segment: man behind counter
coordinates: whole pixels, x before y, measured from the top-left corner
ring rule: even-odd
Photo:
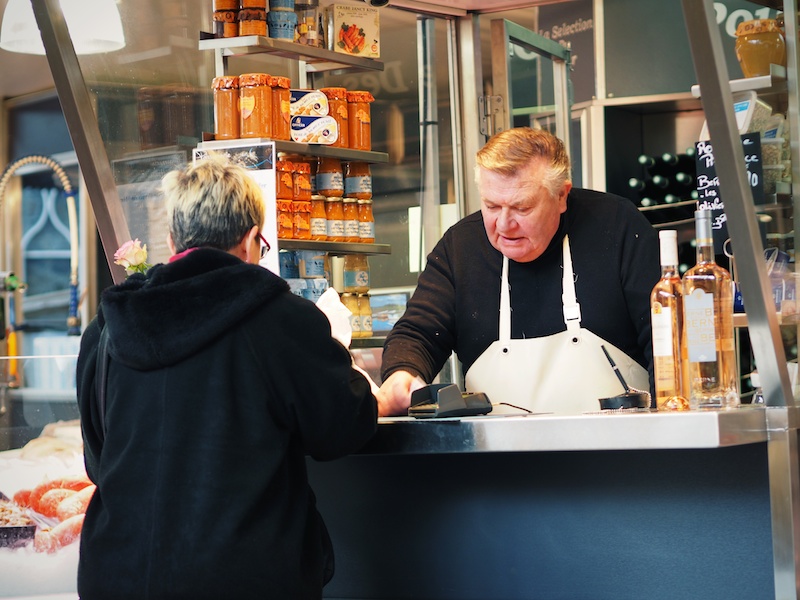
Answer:
[[[630,387],[650,390],[648,373],[653,374],[649,296],[660,275],[657,233],[630,200],[609,194],[571,187],[570,162],[562,141],[547,132],[524,127],[505,131],[493,136],[477,154],[476,180],[481,194],[481,211],[466,217],[449,229],[431,252],[406,311],[386,339],[383,353],[381,390],[389,403],[398,407],[398,414],[409,406],[411,392],[434,378],[454,350],[466,371],[466,390],[486,392],[493,404],[507,403],[537,412],[568,414],[599,410],[598,398],[616,395],[624,391],[603,352],[607,348]]]

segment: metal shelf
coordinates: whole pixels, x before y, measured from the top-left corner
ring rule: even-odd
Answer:
[[[295,43],[285,40],[253,35],[228,38],[216,38],[204,39],[208,34],[202,31],[198,49],[218,51],[223,58],[259,54],[268,54],[283,58],[304,61],[308,72],[321,72],[339,70],[362,70],[383,71],[384,65],[380,60],[353,56],[324,49]]]
[[[372,163],[388,163],[388,154],[379,152],[356,150],[345,148],[316,144],[312,144],[275,140],[276,151],[286,153],[338,158],[344,161],[356,161]]]
[[[391,246],[387,244],[373,244],[353,242],[333,242],[306,240],[278,239],[280,249],[291,250],[310,250],[323,251],[335,255],[356,254],[379,255],[386,255],[391,254]]]
[[[747,91],[757,91],[759,95],[780,94],[785,94],[787,90],[786,68],[780,65],[771,64],[770,67],[770,74],[762,76],[732,80],[730,82],[730,88],[732,93]],[[701,97],[700,85],[693,85],[691,89],[691,93],[693,97],[697,98]]]

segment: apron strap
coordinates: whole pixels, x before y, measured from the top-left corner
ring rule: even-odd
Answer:
[[[563,270],[562,293],[562,299],[564,319],[568,331],[576,334],[580,330],[581,316],[580,306],[577,301],[572,260],[570,248],[567,235],[565,235],[563,242]]]
[[[581,319],[580,305],[577,301],[570,247],[568,241],[568,236],[565,235],[563,243],[563,265],[562,298],[564,320],[568,330],[575,335],[579,335]],[[508,277],[509,265],[509,259],[503,255],[501,283],[499,329],[499,342],[504,345],[511,339],[511,321],[510,286]]]
[[[506,345],[511,337],[511,318],[510,295],[510,287],[508,278],[509,260],[506,256],[503,256],[503,260],[501,282],[500,311],[499,330],[499,340],[501,344]]]

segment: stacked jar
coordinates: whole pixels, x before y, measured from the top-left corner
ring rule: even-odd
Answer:
[[[291,116],[290,113],[290,94],[291,80],[287,77],[275,76],[271,78],[270,83],[272,90],[272,130],[274,139],[279,140],[291,140],[290,129]]]
[[[346,94],[348,109],[349,145],[350,149],[369,151],[371,150],[371,110],[370,105],[375,99],[369,91],[348,91]]]
[[[293,239],[311,239],[311,228],[310,224],[311,212],[311,200],[310,165],[306,162],[295,162],[293,165],[293,192],[292,207],[293,213]]]
[[[212,82],[214,105],[215,139],[221,140],[236,139],[240,137],[239,109],[239,76],[222,76],[215,78]]]
[[[270,38],[294,41],[295,31],[297,24],[297,16],[295,13],[295,4],[294,0],[269,0],[269,12],[267,16],[268,33]]]
[[[252,35],[267,36],[267,12],[266,0],[241,0],[241,7],[238,15],[239,27],[239,35],[242,36]]]
[[[214,36],[217,38],[227,38],[239,36],[239,24],[238,20],[239,6],[239,0],[214,0],[213,7]]]
[[[272,120],[272,96],[271,77],[265,73],[248,73],[239,76],[240,137],[245,138],[271,138],[272,134],[271,124]]]
[[[338,137],[331,145],[335,147],[349,148],[349,119],[347,101],[347,92],[346,88],[340,87],[329,87],[318,90],[327,96],[329,107],[329,115],[333,117],[338,126]]]
[[[276,199],[277,221],[277,237],[280,239],[292,239],[294,231],[293,209],[292,204],[294,196],[293,166],[290,161],[282,160],[278,160],[275,165],[276,171]]]

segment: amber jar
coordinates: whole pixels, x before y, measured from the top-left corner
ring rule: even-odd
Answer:
[[[320,195],[312,195],[311,202],[310,228],[311,234],[310,240],[323,241],[327,241],[327,221],[325,205],[325,197]]]
[[[213,0],[213,11],[226,10],[238,10],[240,6],[239,0]]]
[[[306,162],[295,162],[293,165],[293,199],[297,201],[311,201],[311,194],[310,171],[311,171],[310,164]]]
[[[239,31],[239,36],[245,36],[252,35],[267,36],[267,11],[263,9],[243,9],[238,11]]]
[[[361,337],[361,319],[358,301],[358,297],[356,294],[346,292],[341,295],[341,302],[351,313],[349,320],[351,327],[351,338],[357,338]]]
[[[293,237],[294,224],[293,219],[293,208],[291,200],[277,200],[276,204],[277,212],[277,236],[281,239],[292,239]]]
[[[359,233],[358,208],[357,205],[358,199],[346,197],[343,200],[343,210],[344,242],[360,242]]]
[[[320,157],[318,162],[316,178],[316,188],[318,193],[324,196],[338,196],[340,197],[344,195],[344,180],[341,160],[336,158],[326,157]]]
[[[310,225],[311,201],[292,201],[293,217],[293,239],[309,240],[311,237]]]
[[[330,87],[319,89],[328,98],[329,108],[329,114],[336,120],[339,130],[337,139],[331,146],[349,148],[349,124],[347,100],[347,92],[346,88],[340,87]]]
[[[370,288],[370,270],[367,255],[357,254],[359,255],[345,255],[343,269],[343,283],[345,292],[354,293],[367,293]]]
[[[370,296],[367,292],[362,294],[358,294],[358,304],[360,320],[360,325],[361,337],[372,337],[373,333],[372,314]]]
[[[272,90],[269,84],[269,76],[264,73],[248,73],[239,76],[240,96],[240,137],[245,138],[271,138],[272,104]]]
[[[743,73],[746,78],[766,75],[770,75],[770,64],[786,66],[786,52],[785,41],[778,24],[774,19],[757,19],[740,23],[737,28],[736,33],[735,52]]]
[[[282,160],[276,161],[276,199],[292,200],[294,195],[293,169],[293,165],[290,161]]]
[[[348,162],[345,168],[345,195],[359,199],[368,199],[372,198],[372,185],[371,170],[369,164],[364,162]]]
[[[223,76],[214,78],[212,83],[214,104],[215,139],[219,140],[236,139],[240,137],[239,108],[239,78],[235,76]]]
[[[360,199],[357,201],[358,209],[359,233],[359,241],[363,243],[375,243],[375,225],[371,199]]]
[[[240,0],[241,8],[250,8],[266,10],[267,8],[267,0]]]
[[[347,91],[349,134],[349,147],[353,149],[367,151],[371,150],[371,109],[370,105],[374,100],[372,94],[366,91]]]
[[[291,136],[290,94],[291,80],[287,77],[273,76],[270,82],[272,89],[272,120],[273,138],[277,140],[290,140]]]
[[[217,38],[226,38],[237,37],[239,33],[238,10],[215,10],[213,14],[214,28],[214,36]]]
[[[327,241],[344,241],[344,224],[343,203],[341,197],[330,197],[326,199],[325,207],[326,211],[326,227]]]

